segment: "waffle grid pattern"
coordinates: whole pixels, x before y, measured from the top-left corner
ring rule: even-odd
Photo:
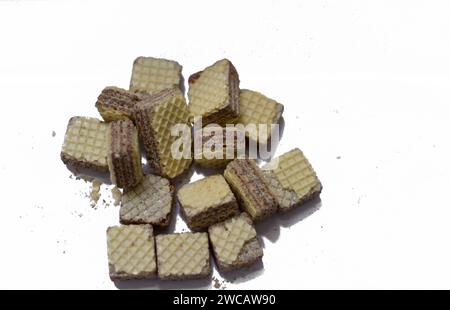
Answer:
[[[183,233],[179,234],[158,235],[156,238],[158,266],[158,272],[161,277],[172,277],[176,278],[181,277],[189,277],[202,275],[209,265],[209,251],[208,238],[206,233]]]
[[[134,61],[132,76],[130,86],[130,90],[136,92],[142,92],[152,94],[165,89],[179,86],[181,81],[181,73],[182,69],[181,65],[174,61],[150,57],[139,57]]]
[[[312,189],[320,185],[320,182],[310,163],[299,149],[295,149],[284,154],[279,157],[279,166],[273,171],[276,176],[284,188],[291,189],[297,194],[299,199],[300,199],[309,194]]]
[[[143,222],[155,225],[165,222],[171,211],[172,201],[172,196],[169,182],[167,179],[154,175],[147,175],[139,185],[131,189],[124,192],[122,199],[122,205],[120,211],[120,219],[129,222]]]
[[[156,138],[158,145],[158,151],[163,174],[171,178],[175,177],[182,173],[190,164],[192,160],[190,156],[187,158],[176,159],[172,157],[171,148],[173,142],[180,138],[175,136],[171,136],[171,130],[173,125],[180,124],[186,124],[190,126],[188,123],[189,113],[184,98],[180,91],[179,95],[173,96],[168,100],[155,107],[154,116],[152,122],[152,127],[156,134]],[[187,138],[191,142],[191,134]]]
[[[189,88],[188,94],[189,102],[189,108],[191,117],[204,115],[220,109],[228,102],[229,76],[229,62],[226,60],[221,60],[202,71],[198,79]]]
[[[66,155],[72,157],[78,161],[85,161],[96,165],[107,166],[108,143],[109,125],[94,118],[82,117],[73,117],[69,123],[65,136],[62,151]]]
[[[215,252],[216,258],[221,261],[227,264],[233,264],[236,260],[245,244],[252,239],[256,237],[256,232],[249,217],[242,213],[241,215],[230,219],[222,223],[214,225],[209,228],[209,236]]]
[[[240,105],[240,115],[236,123],[242,124],[245,126],[249,124],[256,124],[256,132],[252,133],[246,132],[246,136],[258,141],[260,132],[259,127],[261,125],[266,126],[266,131],[261,131],[261,142],[265,142],[270,137],[271,129],[271,125],[277,123],[283,111],[283,105],[257,92],[248,90],[241,90],[239,99]]]
[[[109,264],[114,267],[115,273],[125,273],[131,277],[135,276],[136,277],[143,273],[154,273],[156,270],[155,253],[154,248],[153,231],[151,225],[129,225],[125,226],[117,226],[109,228],[107,232],[108,254]]]

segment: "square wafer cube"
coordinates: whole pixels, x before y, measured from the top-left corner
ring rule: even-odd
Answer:
[[[201,116],[203,125],[214,123],[223,125],[236,119],[239,115],[239,76],[233,64],[228,59],[222,59],[205,69],[190,76],[188,81],[189,85],[188,95],[189,101],[189,108],[191,121],[197,116]]]
[[[148,57],[139,57],[134,61],[133,66],[132,75],[130,85],[130,91],[135,92],[140,92],[150,94],[156,93],[164,89],[176,87],[180,88],[182,81],[182,66],[175,61],[160,58]]]
[[[220,271],[225,272],[250,265],[261,259],[263,255],[263,250],[258,238],[251,219],[246,213],[242,213],[239,215],[231,218],[223,222],[210,226],[208,230],[211,243],[213,250],[216,263]]]
[[[220,175],[214,175],[183,186],[178,191],[177,196],[188,225],[191,230],[198,230],[204,228],[228,218],[238,213],[239,209],[236,199],[225,179]]]
[[[108,172],[107,156],[109,148],[108,139],[110,129],[109,124],[102,122],[98,119],[87,117],[80,117],[79,116],[70,118],[65,135],[61,153],[61,160],[67,165],[73,166],[75,168],[82,168],[91,169],[97,172]]]
[[[188,121],[188,111],[184,96],[179,89],[174,88],[172,89],[167,89],[146,98],[137,104],[134,114],[140,137],[143,144],[149,165],[154,169],[155,173],[168,178],[174,178],[188,169],[192,161],[191,148],[191,125]],[[173,157],[172,148],[178,140],[182,142],[182,152]],[[171,131],[178,126],[184,130],[181,137],[173,136]]]
[[[245,154],[245,135],[233,128],[226,128],[219,126],[213,126],[209,125],[199,130],[194,132],[195,139],[198,140],[194,142],[194,160],[199,166],[210,168],[223,168],[239,154]]]
[[[195,279],[208,277],[211,273],[210,259],[208,237],[208,233],[176,233],[156,236],[157,259],[158,275],[160,279],[169,280]]]
[[[239,201],[243,210],[247,212],[254,221],[260,220],[271,215],[277,211],[278,205],[276,200],[266,179],[265,179],[261,170],[256,164],[254,160],[246,159],[236,159],[227,165],[224,174],[225,179],[230,185],[232,189]]]
[[[125,189],[122,197],[122,201],[120,211],[120,222],[123,224],[150,224],[157,226],[165,227],[169,224],[173,201],[173,187],[168,180],[159,176],[149,174],[145,176],[140,184],[131,189]]]
[[[125,119],[133,119],[133,111],[135,106],[137,102],[141,100],[142,96],[117,87],[105,87],[99,96],[95,105],[104,120],[108,122],[116,120]]]
[[[151,225],[128,225],[126,226],[116,226],[107,228],[107,240],[108,256],[110,279],[115,280],[140,279],[148,279],[156,277],[156,263],[154,239],[153,234],[153,230]]]
[[[254,130],[244,132],[248,138],[261,143],[266,144],[272,133],[272,126],[277,124],[282,114],[284,109],[283,105],[267,97],[260,93],[246,89],[240,91],[239,103],[240,107],[240,113],[239,117],[236,121],[236,123],[246,126],[251,125],[255,125]],[[249,126],[249,130],[253,128],[254,127]]]
[[[313,168],[302,152],[296,148],[274,159],[276,164],[272,162],[263,167],[263,172],[271,187],[279,204],[280,211],[287,211],[296,206],[298,206],[311,199],[320,195],[322,189],[322,185],[317,176]],[[270,168],[275,165],[274,169]]]
[[[110,123],[110,150],[108,153],[108,164],[112,182],[121,188],[129,188],[138,184],[141,180],[143,175],[142,170],[141,157],[137,131],[132,121],[128,119],[118,120]]]

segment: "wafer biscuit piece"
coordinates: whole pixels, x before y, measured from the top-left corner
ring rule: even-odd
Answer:
[[[270,188],[269,184],[260,169],[256,164],[254,160],[246,159],[236,159],[227,165],[224,174],[225,179],[227,180],[240,203],[242,208],[247,212],[254,221],[257,221],[267,217],[276,212],[278,207],[277,202]]]
[[[222,175],[214,175],[185,185],[179,189],[177,196],[188,225],[190,229],[197,230],[208,227],[211,225],[224,220],[239,213],[239,208],[235,197],[229,186]]]
[[[112,122],[110,132],[110,150],[108,154],[108,164],[112,183],[116,184],[119,188],[129,188],[138,184],[141,180],[143,175],[142,170],[141,158],[137,130],[131,120],[127,119]]]
[[[263,255],[263,251],[252,222],[251,218],[245,213],[241,213],[240,215],[209,227],[208,231],[216,263],[220,271],[225,272],[250,265],[261,259]]]
[[[61,160],[67,165],[77,168],[90,169],[96,172],[108,172],[107,156],[109,148],[108,142],[107,142],[109,134],[109,124],[104,123],[97,119],[88,117],[81,117],[78,116],[70,118],[65,135],[61,153]]]
[[[137,104],[134,114],[140,137],[144,147],[149,164],[155,171],[155,173],[168,178],[173,178],[181,174],[188,168],[192,161],[191,148],[191,126],[188,122],[188,111],[184,96],[179,89],[174,88],[172,89],[167,89],[146,98]],[[182,151],[186,153],[178,158],[172,156],[171,148],[176,145],[176,141],[182,141]],[[182,124],[185,130],[183,138],[171,135],[171,130],[175,125],[180,126]]]
[[[124,190],[120,212],[120,222],[123,224],[150,224],[157,226],[165,227],[169,224],[173,201],[173,188],[167,179],[154,175],[149,174],[144,177],[141,183],[132,189]]]
[[[164,89],[176,87],[180,88],[182,81],[182,66],[175,61],[160,58],[146,57],[139,57],[134,61],[130,87],[130,91],[151,94],[156,93]]]
[[[148,279],[156,277],[156,263],[154,239],[153,234],[153,230],[151,225],[128,225],[126,226],[116,226],[107,228],[107,240],[108,256],[110,279],[115,280],[140,279]]]
[[[239,115],[239,79],[237,71],[231,62],[226,58],[215,63],[211,66],[190,76],[188,81],[189,85],[188,95],[189,101],[189,109],[192,122],[196,116],[201,116],[203,125],[214,123],[223,125],[236,119]]]
[[[133,111],[135,106],[137,102],[141,100],[141,96],[139,95],[117,87],[106,87],[101,93],[98,98],[96,103],[96,107],[104,120],[108,122],[117,120],[126,119],[133,119]]]
[[[211,273],[208,237],[208,233],[177,233],[156,236],[157,259],[158,275],[160,279],[169,280],[196,279],[208,277]]]
[[[311,199],[320,195],[322,189],[322,185],[317,176],[313,168],[302,152],[296,148],[276,158],[277,164],[275,169],[268,169],[274,164],[272,162],[263,167],[263,173],[270,184],[273,192],[279,204],[280,211],[287,211],[296,206],[298,206]]]
[[[266,144],[272,133],[272,125],[277,124],[282,114],[284,109],[283,105],[257,92],[249,90],[241,90],[239,99],[240,111],[240,115],[236,122],[237,123],[246,126],[249,130],[245,132],[246,136],[254,141]]]
[[[226,128],[219,126],[215,126],[211,127],[207,126],[200,131],[195,133],[195,139],[198,139],[198,143],[200,147],[194,147],[194,161],[202,167],[213,168],[220,168],[224,167],[240,153],[245,154],[245,136],[233,128]],[[243,151],[239,153],[239,149]]]

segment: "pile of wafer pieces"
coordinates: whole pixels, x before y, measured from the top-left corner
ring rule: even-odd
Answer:
[[[252,265],[263,257],[263,250],[253,224],[278,212],[285,212],[319,195],[323,188],[311,165],[302,152],[297,147],[259,168],[255,159],[205,156],[202,152],[175,158],[171,149],[177,138],[171,130],[179,123],[191,130],[199,116],[203,126],[214,124],[225,131],[225,124],[261,124],[271,126],[278,123],[283,111],[283,105],[255,91],[240,89],[238,72],[229,60],[222,59],[188,78],[188,105],[185,99],[181,64],[171,60],[149,57],[139,57],[134,62],[129,90],[113,87],[103,89],[95,105],[103,120],[87,117],[76,116],[69,120],[60,157],[68,167],[96,173],[108,173],[112,183],[123,190],[120,212],[120,226],[108,227],[107,232],[107,248],[110,276],[112,280],[160,278],[181,280],[208,277],[211,273],[210,248],[220,273]],[[198,166],[220,168],[220,172],[181,186],[176,192],[174,182],[186,172],[193,162]],[[191,232],[166,234],[154,234],[154,228],[168,227],[176,200],[179,204],[181,212]],[[245,133],[246,139],[267,144],[271,130],[252,134]],[[200,141],[206,146],[215,135],[211,133],[201,134]],[[141,151],[145,154],[150,173],[144,173]],[[191,145],[195,136],[190,131],[184,138]],[[216,151],[229,153],[229,142],[227,147]],[[231,149],[233,154],[236,140],[231,139]]]

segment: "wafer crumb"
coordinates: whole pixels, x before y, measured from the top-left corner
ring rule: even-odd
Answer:
[[[114,199],[114,206],[118,206],[121,202],[122,197],[122,193],[117,186],[114,186],[111,191],[113,199]]]
[[[54,131],[52,131],[52,137],[55,137],[56,136],[56,132]]]
[[[100,190],[102,183],[99,181],[95,179],[94,179],[92,183],[92,186],[90,194],[91,206],[92,207],[94,208],[97,204],[98,201],[100,197]]]

